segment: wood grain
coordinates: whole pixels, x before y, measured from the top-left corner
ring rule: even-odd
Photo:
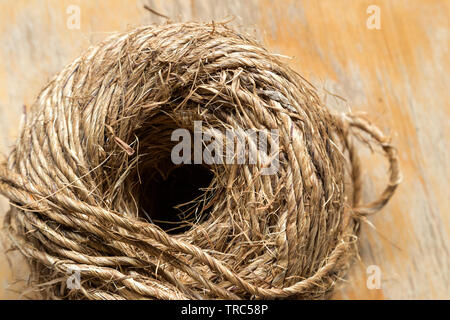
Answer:
[[[450,299],[450,256],[449,241],[450,227],[448,183],[450,176],[449,168],[450,62],[449,56],[450,0],[421,1],[342,0],[310,1],[213,1],[201,0],[143,1],[113,0],[103,1],[73,0],[53,1],[3,0],[1,6],[0,18],[0,152],[6,154],[14,142],[23,105],[30,105],[40,90],[52,76],[89,46],[98,42],[114,31],[124,31],[143,24],[162,23],[166,20],[143,9],[144,4],[176,21],[198,20],[203,21],[234,19],[230,24],[259,38],[271,51],[292,57],[289,64],[316,85],[330,108],[367,112],[369,118],[391,135],[398,148],[404,180],[394,198],[382,212],[369,220],[376,229],[364,224],[361,239],[361,258],[354,265],[346,281],[335,293],[334,299]],[[363,154],[365,162],[365,201],[382,188],[387,168],[380,156],[367,152]],[[0,298],[17,298],[20,294],[8,290],[13,271],[26,276],[26,270],[20,260],[13,257],[11,267],[2,255],[0,259]],[[67,7],[72,4],[81,7],[81,30],[67,29]],[[370,290],[366,285],[368,265],[377,265],[381,271],[381,289]],[[380,7],[381,29],[367,29],[366,22],[369,16],[366,11],[369,4]],[[0,197],[0,216],[9,208],[6,199]],[[346,98],[345,102],[334,95]]]

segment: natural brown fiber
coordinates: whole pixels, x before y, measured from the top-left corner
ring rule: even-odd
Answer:
[[[13,245],[29,259],[36,286],[46,298],[132,299],[141,298],[174,299],[226,299],[323,298],[328,296],[337,281],[343,277],[357,251],[357,237],[361,219],[380,210],[394,193],[400,177],[395,149],[378,129],[362,118],[354,115],[333,113],[322,104],[312,85],[283,63],[278,56],[269,53],[256,42],[220,24],[183,23],[139,28],[131,32],[114,36],[89,50],[60,73],[46,86],[24,119],[18,140],[6,164],[0,166],[0,192],[10,199],[12,207],[5,220],[5,227]],[[201,121],[205,131],[244,130],[279,130],[279,167],[276,174],[264,175],[260,172],[265,165],[260,158],[257,164],[212,164],[175,166],[171,160],[171,132],[180,127],[192,132],[195,119]],[[362,186],[357,141],[381,149],[389,162],[389,185],[376,200],[366,205],[361,205]],[[177,199],[181,178],[173,173],[183,167],[195,168],[198,178],[190,175],[192,184],[205,177],[207,183],[195,199]],[[183,206],[182,225],[174,224],[161,203],[183,204],[189,200],[195,200]],[[76,271],[80,273],[81,288],[67,288],[65,279]],[[163,187],[173,178],[170,188]]]

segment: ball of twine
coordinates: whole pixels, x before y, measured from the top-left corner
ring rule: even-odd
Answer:
[[[0,190],[12,203],[5,220],[5,227],[13,245],[29,259],[35,286],[47,298],[130,299],[146,298],[169,299],[231,299],[326,298],[337,281],[344,276],[357,250],[356,242],[361,219],[380,210],[394,193],[400,177],[395,150],[383,134],[366,120],[351,114],[334,114],[322,104],[312,85],[253,40],[219,24],[182,23],[148,27],[117,35],[90,49],[61,72],[44,88],[29,113],[25,113],[18,140],[6,163],[0,166]],[[200,121],[203,131],[212,133],[214,140],[225,136],[225,132],[253,129],[258,132],[276,130],[279,136],[267,139],[267,146],[277,150],[278,166],[273,174],[264,174],[268,157],[258,157],[254,163],[175,164],[170,157],[176,144],[171,134],[180,127],[195,135],[193,121]],[[381,148],[389,163],[389,183],[380,196],[367,205],[360,204],[362,186],[356,140]],[[192,200],[185,198],[185,190],[198,189],[198,181],[205,182]],[[77,272],[80,286],[71,286],[65,279]],[[170,211],[179,203],[175,216]]]

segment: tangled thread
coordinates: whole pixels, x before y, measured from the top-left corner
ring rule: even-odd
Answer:
[[[13,246],[24,254],[31,265],[34,282],[44,298],[131,299],[149,298],[164,299],[306,299],[327,297],[337,281],[343,277],[357,251],[356,243],[361,219],[380,210],[394,193],[400,178],[396,152],[385,136],[365,119],[351,114],[334,114],[321,103],[313,86],[254,41],[221,24],[182,23],[140,28],[128,33],[116,35],[89,50],[58,74],[42,91],[29,113],[25,114],[17,142],[6,163],[0,166],[0,192],[10,199],[11,209],[5,218],[5,227]],[[175,142],[170,139],[174,129],[183,128],[192,132],[195,120],[202,121],[205,130],[215,129],[216,135],[225,130],[279,130],[279,167],[276,174],[264,175],[260,173],[265,164],[260,158],[256,164],[201,164],[202,171],[186,172],[192,186],[199,178],[207,182],[193,199],[176,199],[176,193],[187,186],[176,172],[187,166],[174,165],[169,158]],[[378,199],[364,206],[360,203],[362,188],[357,141],[381,148],[389,163],[389,183]],[[170,221],[164,202],[179,204],[185,200],[177,221]],[[80,275],[80,289],[67,288],[65,278],[76,270]]]

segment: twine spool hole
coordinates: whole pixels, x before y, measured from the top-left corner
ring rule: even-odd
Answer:
[[[175,234],[182,233],[190,229],[193,224],[207,219],[211,208],[204,208],[204,204],[199,206],[194,204],[206,193],[205,189],[209,187],[213,178],[213,173],[205,166],[196,164],[188,165],[174,166],[163,175],[158,172],[152,175],[150,179],[144,179],[139,191],[140,204],[141,208],[140,213],[143,218],[159,226],[169,234]],[[166,161],[171,162],[170,158]]]

